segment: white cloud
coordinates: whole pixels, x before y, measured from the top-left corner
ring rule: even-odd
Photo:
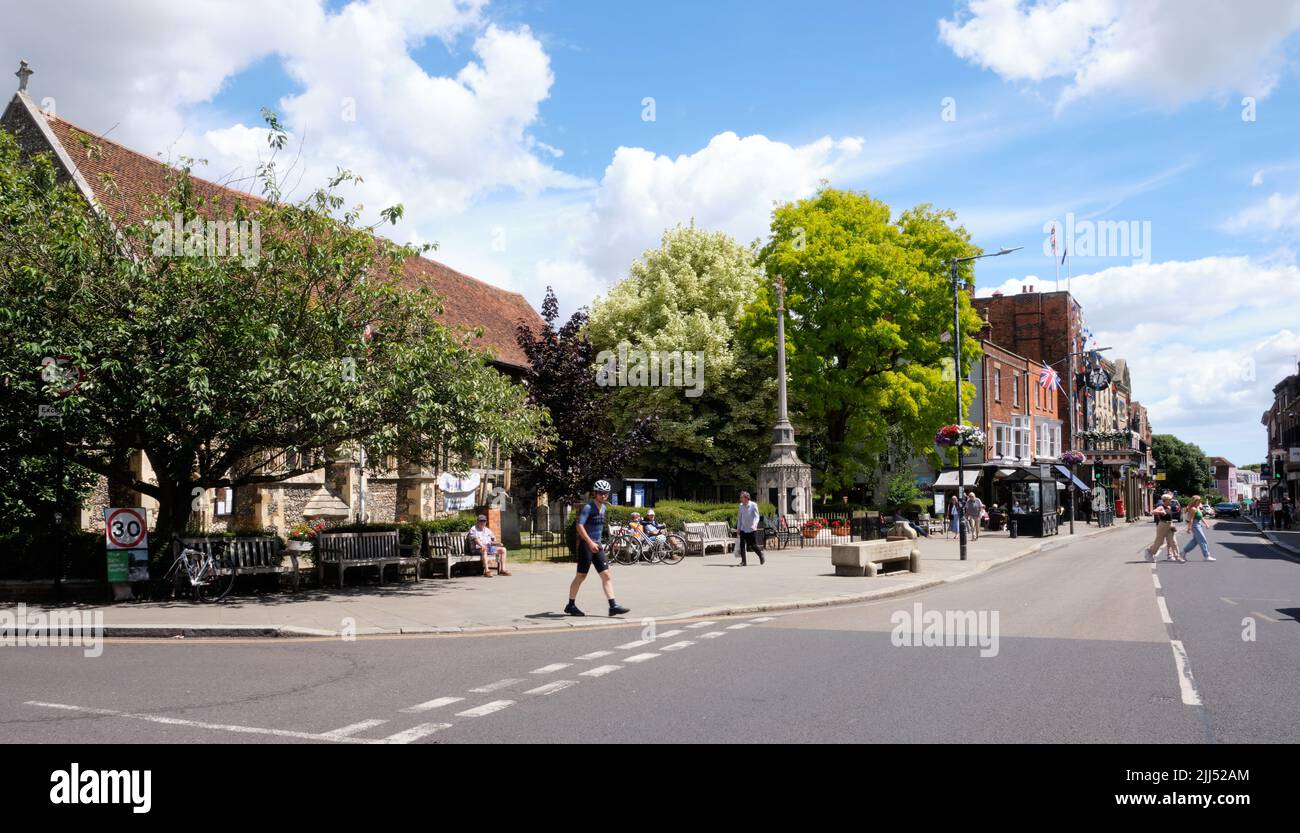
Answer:
[[[1263,170],[1259,170],[1254,173],[1250,183],[1251,187],[1257,187],[1263,184]]]
[[[940,37],[958,56],[993,71],[1009,81],[1037,83],[1057,79],[1071,79],[1057,100],[1058,109],[1075,100],[1091,96],[1116,95],[1149,98],[1165,106],[1176,106],[1208,95],[1221,96],[1235,93],[1259,97],[1267,96],[1278,82],[1285,60],[1283,43],[1300,25],[1300,5],[1294,0],[1241,0],[1231,3],[1214,0],[969,0],[964,9],[939,23]]]
[[[1207,452],[1251,460],[1262,455],[1263,435],[1257,420],[1272,399],[1271,387],[1284,376],[1296,372],[1296,356],[1300,354],[1300,334],[1296,334],[1294,311],[1300,308],[1300,270],[1293,264],[1257,261],[1247,257],[1210,257],[1197,260],[1126,265],[1072,278],[1072,289],[1100,346],[1113,348],[1105,355],[1129,361],[1134,397],[1149,408],[1156,433],[1172,433],[1199,444]],[[998,289],[1008,295],[1018,293],[1025,284],[1034,284],[1040,292],[1049,289],[1045,281],[1029,277],[980,290],[981,297]]]
[[[1265,199],[1246,208],[1228,218],[1222,225],[1225,230],[1236,233],[1269,233],[1300,228],[1300,192],[1288,194],[1274,192]]]
[[[633,258],[657,244],[665,228],[694,219],[698,226],[725,231],[745,243],[762,235],[768,227],[773,203],[812,195],[823,178],[829,178],[864,149],[861,138],[832,139],[828,137],[796,147],[757,134],[742,138],[729,131],[715,136],[697,153],[672,158],[641,148],[619,147],[604,174],[579,241],[579,254],[596,272],[612,279],[625,273]]]

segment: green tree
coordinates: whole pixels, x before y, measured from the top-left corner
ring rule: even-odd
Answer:
[[[1197,445],[1185,442],[1170,434],[1155,434],[1152,438],[1152,450],[1157,468],[1166,475],[1163,485],[1165,489],[1183,495],[1203,494],[1214,485],[1206,456]]]
[[[888,450],[891,425],[913,452],[932,451],[935,431],[955,418],[955,381],[951,359],[953,315],[948,259],[978,254],[953,212],[920,205],[894,217],[886,204],[865,194],[823,187],[814,197],[780,206],[774,211],[770,239],[760,259],[768,274],[783,281],[789,313],[786,334],[792,401],[799,401],[805,423],[816,427],[819,452],[814,462],[824,469],[824,488],[838,493],[850,488]],[[976,336],[980,323],[965,292],[958,294],[962,324],[963,378],[979,352]],[[770,331],[774,305],[773,291],[765,287],[763,300],[755,307],[755,324]],[[970,264],[962,264],[962,281],[971,281]],[[962,392],[968,403],[974,392],[968,384]]]
[[[658,249],[648,250],[629,268],[629,275],[594,304],[587,330],[595,349],[617,354],[619,350],[700,353],[704,359],[697,379],[683,378],[683,386],[620,386],[612,412],[625,428],[647,414],[657,418],[657,437],[648,454],[639,459],[645,470],[654,471],[675,482],[735,484],[753,482],[769,441],[776,389],[772,356],[759,354],[741,339],[740,324],[748,306],[761,294],[765,279],[755,260],[755,253],[722,233],[700,230],[693,225],[667,230]]]
[[[528,443],[539,432],[539,413],[524,402],[524,392],[495,371],[462,338],[437,323],[438,300],[427,292],[400,288],[400,266],[416,252],[378,238],[337,192],[354,177],[342,171],[300,203],[283,201],[270,163],[261,172],[265,200],[236,199],[195,184],[187,166],[175,169],[164,192],[132,214],[107,206],[92,212],[46,156],[23,158],[12,137],[0,132],[0,319],[7,333],[0,348],[0,383],[8,400],[0,433],[18,432],[46,406],[57,414],[58,431],[41,431],[42,444],[4,449],[8,455],[57,455],[160,501],[156,538],[186,527],[199,489],[273,482],[308,469],[285,461],[359,442],[378,460],[389,453],[410,461],[431,461],[438,450],[470,459],[497,442],[505,453]],[[165,244],[155,220],[169,222],[179,214],[184,223],[245,222],[260,230],[260,250],[235,256],[202,245],[189,232]],[[152,465],[157,482],[138,479],[124,464],[124,453],[141,449]],[[41,370],[49,356],[80,370],[80,385]],[[272,145],[282,148],[284,136],[272,118]],[[381,214],[394,222],[402,211],[397,206]]]

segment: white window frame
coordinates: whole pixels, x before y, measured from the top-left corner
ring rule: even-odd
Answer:
[[[1014,415],[1012,424],[1013,458],[1020,461],[1027,461],[1031,459],[1032,451],[1031,422],[1029,416],[1019,415]]]

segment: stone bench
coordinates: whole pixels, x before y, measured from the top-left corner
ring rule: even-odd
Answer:
[[[906,562],[908,571],[915,573],[920,571],[920,550],[912,539],[882,541],[876,540],[832,545],[831,559],[837,576],[876,576],[884,565],[896,562]]]

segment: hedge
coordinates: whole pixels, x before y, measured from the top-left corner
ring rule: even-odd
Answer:
[[[107,577],[104,538],[103,532],[69,531],[61,536],[46,530],[38,532],[20,532],[0,537],[0,580],[33,580],[54,579],[56,571],[55,553],[62,549],[63,555],[62,566],[63,578],[105,581]]]

